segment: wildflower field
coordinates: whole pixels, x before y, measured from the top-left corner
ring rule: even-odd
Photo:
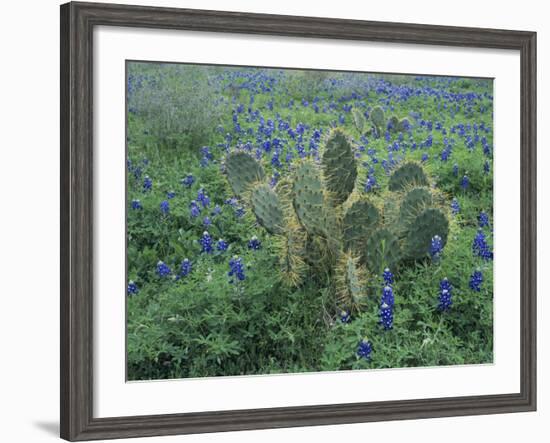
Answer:
[[[127,379],[136,380],[492,363],[493,357],[493,114],[493,83],[488,79],[127,62]]]

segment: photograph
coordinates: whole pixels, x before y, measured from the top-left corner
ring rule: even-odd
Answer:
[[[493,227],[493,171],[493,79],[405,73],[361,72],[126,60],[126,289],[126,360],[127,381],[470,365],[493,364]]]

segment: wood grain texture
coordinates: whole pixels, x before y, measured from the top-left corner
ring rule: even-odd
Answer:
[[[69,3],[61,6],[61,113],[60,117],[61,147],[60,163],[61,169],[61,258],[61,342],[61,437],[69,441],[304,426],[526,411],[536,410],[536,34],[532,32],[319,18],[102,4]],[[487,48],[514,49],[521,53],[521,284],[521,393],[515,394],[346,404],[128,417],[93,418],[93,239],[92,48],[93,27],[99,25],[156,28],[304,37]]]

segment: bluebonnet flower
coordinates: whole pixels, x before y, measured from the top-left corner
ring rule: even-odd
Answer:
[[[372,349],[372,345],[368,339],[364,338],[360,342],[358,346],[357,353],[357,355],[361,358],[363,358],[370,361],[371,357]]]
[[[217,242],[217,243],[216,247],[218,251],[226,251],[228,248],[228,243],[222,239],[220,238]]]
[[[374,189],[377,185],[376,178],[373,173],[369,173],[367,177],[367,179],[365,183],[365,192],[369,192]]]
[[[195,200],[192,200],[189,206],[190,210],[190,216],[194,218],[199,216],[201,211],[200,207],[199,206]]]
[[[162,261],[159,261],[157,264],[156,271],[159,277],[164,277],[168,276],[171,272],[171,268]]]
[[[487,159],[484,163],[483,169],[485,174],[489,174],[490,170],[490,164],[488,160]]]
[[[138,293],[139,291],[138,287],[137,286],[134,281],[130,280],[128,283],[127,290],[128,295],[134,295]]]
[[[458,171],[459,169],[458,164],[455,163],[453,166],[453,174],[456,178],[458,175]]]
[[[383,278],[386,285],[390,285],[393,284],[394,280],[394,276],[392,272],[391,272],[389,268],[385,268],[383,272]]]
[[[483,211],[479,213],[478,219],[479,227],[484,227],[489,226],[489,218],[487,214]]]
[[[470,183],[469,179],[467,175],[464,175],[461,181],[461,187],[465,190],[469,187],[469,183]]]
[[[430,250],[430,254],[433,260],[434,259],[438,259],[443,248],[443,244],[442,239],[439,235],[435,235],[431,240]]]
[[[349,311],[343,310],[340,313],[340,319],[342,323],[349,323],[351,320],[351,316]]]
[[[218,215],[222,212],[222,208],[218,205],[215,205],[215,206],[212,213],[214,217],[215,216]]]
[[[259,250],[261,247],[261,241],[255,236],[254,236],[249,240],[248,244],[248,248],[254,250]]]
[[[448,279],[444,278],[440,283],[439,301],[438,308],[441,311],[447,311],[451,308],[452,304],[452,286]]]
[[[168,199],[172,199],[174,198],[176,194],[175,195],[175,191],[172,190],[167,192],[167,197]]]
[[[472,246],[472,250],[474,254],[486,260],[490,260],[493,258],[493,254],[488,245],[484,232],[480,228],[473,240]]]
[[[204,253],[211,253],[213,250],[212,243],[212,239],[208,231],[204,231],[202,237],[198,240],[201,245],[201,252]]]
[[[429,157],[427,153],[423,153],[421,159],[422,162],[426,162],[427,161]]]
[[[143,184],[143,190],[144,192],[149,191],[152,189],[152,184],[153,184],[151,179],[149,176],[145,176]]]
[[[203,225],[207,227],[211,225],[212,222],[211,221],[210,217],[206,216],[207,217],[204,217],[203,221]]]
[[[166,200],[165,200],[161,202],[160,206],[161,212],[164,214],[162,215],[166,215],[168,214],[170,210],[170,206],[168,201]]]
[[[135,199],[133,200],[132,201],[131,206],[133,210],[138,210],[142,209],[142,207],[141,203],[139,199]]]
[[[195,180],[192,174],[188,174],[185,178],[181,180],[181,184],[184,186],[189,187],[187,188],[191,187]]]
[[[482,270],[476,269],[478,270],[474,271],[470,278],[469,285],[472,290],[477,291],[479,292],[481,289],[481,285],[483,281],[483,275],[481,271]]]
[[[239,218],[243,217],[245,213],[245,211],[244,207],[240,206],[235,209],[235,215]]]
[[[185,258],[182,262],[180,268],[180,275],[184,277],[188,275],[189,275],[192,270],[192,262],[187,258]]]
[[[383,289],[382,294],[379,313],[380,317],[380,322],[385,330],[392,329],[393,325],[393,317],[394,295],[391,286],[387,285]]]
[[[453,215],[457,215],[460,211],[460,205],[457,199],[456,198],[452,198],[454,199],[451,202],[451,211]]]
[[[230,271],[228,272],[228,276],[231,277],[235,276],[239,281],[241,281],[245,280],[244,264],[242,263],[242,259],[237,256],[233,256],[233,257],[229,262]],[[233,280],[230,281],[233,282]]]
[[[197,199],[205,208],[210,205],[210,200],[204,189],[204,188],[201,187],[198,192],[197,195]]]

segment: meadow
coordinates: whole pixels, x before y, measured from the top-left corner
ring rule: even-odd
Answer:
[[[127,62],[127,379],[137,380],[492,363],[493,357],[493,83],[488,79]]]

